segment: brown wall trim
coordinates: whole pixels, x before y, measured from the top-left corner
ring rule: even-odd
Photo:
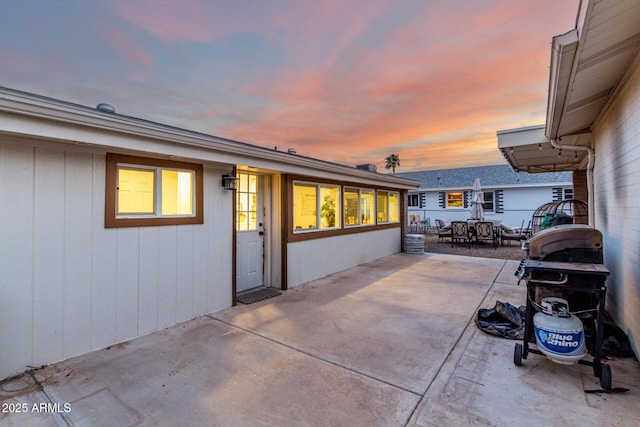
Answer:
[[[344,228],[324,231],[318,231],[298,233],[289,232],[288,242],[297,242],[317,239],[321,238],[355,234],[376,231],[393,228],[400,228],[402,223],[390,223],[388,224],[372,225],[348,227]]]
[[[281,290],[288,290],[288,265],[287,261],[288,255],[287,249],[288,237],[287,228],[290,221],[289,208],[290,203],[288,187],[288,183],[290,182],[288,174],[281,174],[281,225],[280,229],[281,237]]]
[[[407,217],[408,217],[407,213],[408,205],[408,190],[400,190],[400,216],[401,232],[401,236],[405,236],[407,232]],[[401,240],[401,252],[405,252],[404,241],[404,237]]]
[[[106,159],[105,202],[105,228],[174,225],[197,224],[203,224],[204,220],[203,195],[203,165],[199,164],[134,156],[107,153]],[[165,217],[143,218],[116,218],[117,163],[125,163],[137,165],[186,169],[195,171],[196,199],[196,212],[195,216],[185,217]]]
[[[232,306],[237,305],[237,283],[236,279],[237,269],[237,243],[236,220],[236,190],[232,190],[232,217],[231,221],[232,235],[232,299]],[[232,172],[233,176],[236,176],[236,166],[234,165]]]

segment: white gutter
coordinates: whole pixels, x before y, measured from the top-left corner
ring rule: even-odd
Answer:
[[[552,52],[549,88],[549,97],[547,111],[547,122],[545,131],[552,146],[559,149],[586,151],[588,156],[587,171],[588,215],[589,226],[594,226],[595,219],[593,174],[595,155],[594,151],[591,147],[578,145],[565,145],[558,142],[562,137],[550,137],[558,133],[567,100],[569,83],[575,74],[575,62],[582,24],[588,7],[583,7],[583,0],[580,0],[574,29],[563,35],[554,37],[552,41]],[[560,82],[561,68],[559,64],[563,55],[571,55],[570,61],[571,71],[567,81]],[[556,113],[555,107],[560,100],[561,102],[559,113]],[[557,86],[562,83],[562,88]]]
[[[595,213],[593,197],[594,188],[593,181],[593,174],[595,155],[594,151],[591,147],[576,145],[567,145],[559,144],[555,138],[550,138],[549,140],[551,145],[556,148],[570,150],[574,151],[578,150],[587,152],[588,157],[587,170],[587,181],[588,203],[588,221],[590,226],[594,227],[594,213]],[[557,139],[561,140],[562,136]]]

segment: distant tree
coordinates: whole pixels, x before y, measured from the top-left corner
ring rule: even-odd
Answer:
[[[392,173],[395,174],[396,170],[396,168],[400,166],[400,162],[399,155],[397,154],[392,154],[385,159],[386,162],[385,167],[388,171],[388,169],[392,169]]]

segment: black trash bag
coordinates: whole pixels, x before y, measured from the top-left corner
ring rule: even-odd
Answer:
[[[523,340],[524,336],[524,321],[526,313],[526,306],[516,307],[508,303],[504,303],[500,301],[496,301],[494,308],[490,309],[480,309],[477,314],[476,321],[477,326],[482,330],[490,334],[509,339],[518,340]]]
[[[628,337],[623,330],[616,325],[607,313],[605,316],[603,324],[604,328],[603,339],[601,348],[602,352],[605,356],[625,358],[635,357],[630,344]]]

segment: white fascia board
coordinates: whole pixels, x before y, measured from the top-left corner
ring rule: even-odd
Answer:
[[[88,108],[24,94],[0,88],[0,112],[5,116],[0,122],[0,131],[34,137],[78,144],[191,158],[221,163],[250,165],[280,172],[337,178],[341,175],[362,184],[381,184],[401,189],[413,189],[419,186],[419,182],[395,176],[375,173],[347,166],[231,140],[162,125],[152,122],[120,115],[92,110]]]
[[[534,145],[541,143],[547,143],[548,141],[544,134],[545,125],[537,125],[535,126],[530,126],[513,129],[497,131],[498,147],[500,149],[519,146]]]
[[[567,94],[569,93],[575,62],[579,38],[578,30],[574,29],[566,33],[553,37],[552,42],[549,84],[547,106],[547,114],[545,131],[545,135],[549,138],[557,138],[560,125],[564,111]]]

